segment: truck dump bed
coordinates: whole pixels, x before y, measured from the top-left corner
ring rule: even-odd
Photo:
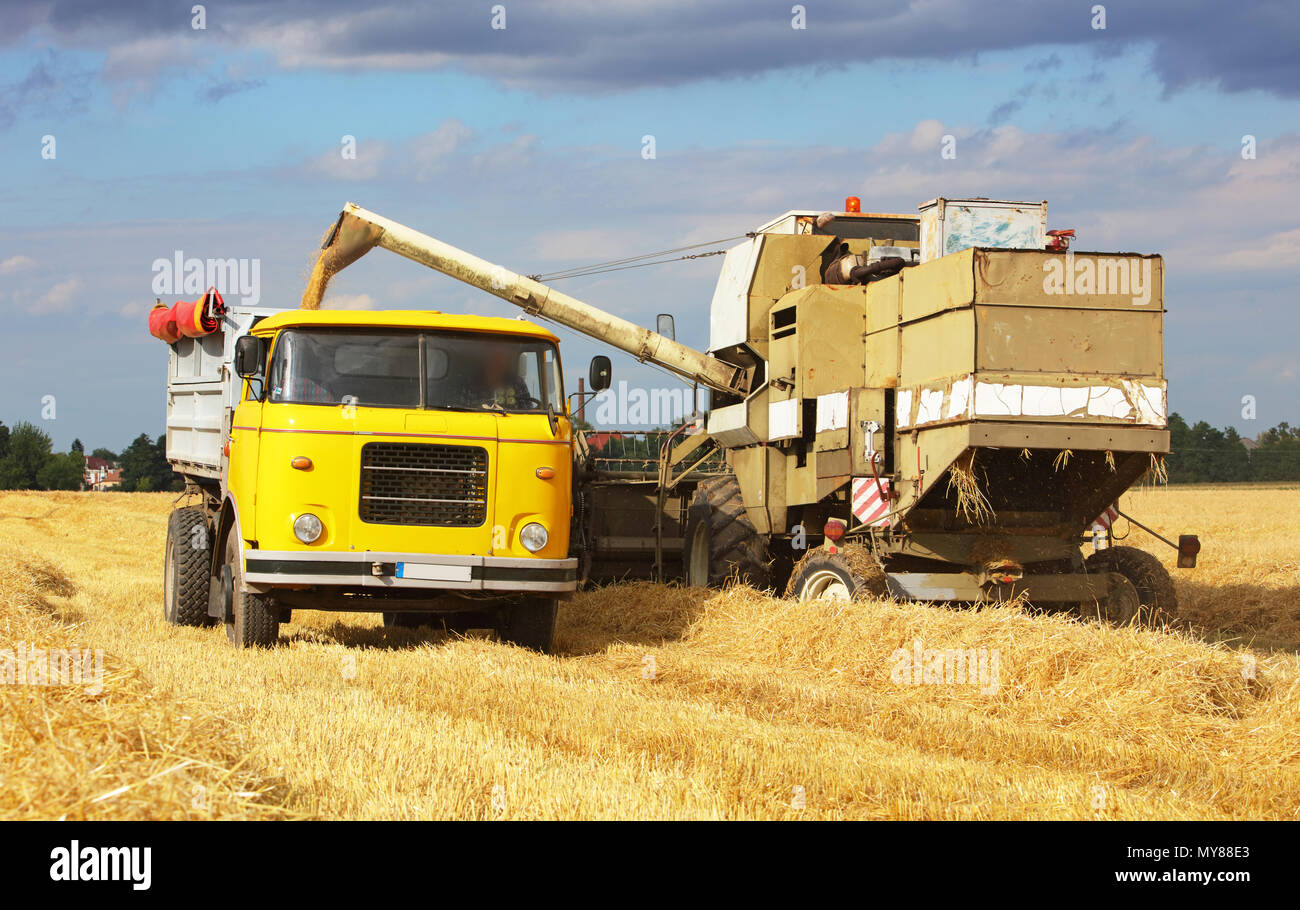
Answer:
[[[278,311],[270,309],[230,308],[222,317],[221,331],[195,338],[182,338],[170,345],[166,405],[166,457],[176,471],[189,478],[217,481],[220,477],[224,445],[229,433],[229,417],[241,393],[241,382],[232,369],[235,339],[246,333],[256,321]]]

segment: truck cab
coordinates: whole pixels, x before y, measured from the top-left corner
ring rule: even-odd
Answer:
[[[269,645],[292,608],[381,612],[388,626],[437,625],[453,632],[488,626],[509,640],[546,651],[552,640],[556,600],[577,588],[577,560],[569,555],[574,439],[563,390],[557,337],[545,329],[521,320],[419,311],[292,311],[247,320],[249,329],[228,345],[226,371],[231,390],[218,452],[186,453],[185,463],[217,463],[208,476],[183,471],[205,505],[179,510],[169,534],[169,601],[177,601],[185,587],[172,549],[202,530],[211,541],[201,620],[223,622],[236,645]],[[168,430],[176,423],[179,455],[186,427],[176,395],[185,387],[173,381]],[[199,619],[198,607],[169,603],[170,611]],[[182,373],[183,341],[173,353],[173,379]]]

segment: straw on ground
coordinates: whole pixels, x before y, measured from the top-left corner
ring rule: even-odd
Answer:
[[[0,493],[0,645],[104,649],[104,688],[0,684],[0,818],[192,818],[235,817],[458,818],[1296,818],[1300,803],[1300,564],[1292,547],[1300,528],[1300,490],[1219,492],[1203,489],[1141,493],[1125,499],[1125,510],[1167,531],[1198,530],[1205,544],[1200,569],[1175,574],[1186,627],[1169,630],[1116,629],[1010,608],[961,610],[879,601],[833,605],[772,599],[745,588],[720,593],[637,584],[587,593],[561,607],[558,656],[543,656],[489,641],[381,628],[375,618],[300,612],[273,651],[234,651],[219,630],[170,628],[160,616],[162,545],[170,495]],[[997,686],[897,673],[900,654],[997,654]],[[1130,539],[1171,562],[1162,547],[1134,528]]]

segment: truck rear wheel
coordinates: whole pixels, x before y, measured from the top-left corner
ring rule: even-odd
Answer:
[[[786,597],[802,600],[834,600],[849,601],[887,596],[886,575],[879,562],[866,547],[858,545],[839,547],[834,554],[823,548],[811,549],[795,566],[786,590]]]
[[[1115,546],[1092,553],[1084,562],[1087,572],[1114,572],[1123,575],[1136,591],[1138,608],[1136,612],[1120,603],[1108,605],[1106,618],[1112,622],[1127,622],[1137,611],[1141,622],[1153,622],[1163,619],[1170,619],[1177,615],[1177,599],[1172,579],[1166,569],[1155,556],[1143,550],[1128,546]],[[1111,599],[1131,601],[1131,594],[1125,590]]]
[[[525,598],[520,601],[503,606],[500,610],[497,632],[502,641],[545,653],[552,652],[558,605],[558,601],[553,598]]]
[[[698,486],[688,514],[683,543],[683,577],[687,585],[719,587],[731,577],[758,588],[770,587],[771,569],[767,543],[750,521],[745,510],[738,481],[732,474],[703,482]]]
[[[200,507],[186,507],[174,510],[169,516],[165,552],[164,579],[164,618],[169,624],[185,626],[205,626],[211,623],[207,610],[209,585],[211,546],[205,511]]]
[[[225,563],[229,570],[227,576],[231,591],[222,593],[230,598],[233,620],[225,624],[228,640],[238,648],[253,647],[273,647],[278,640],[279,610],[269,596],[241,591],[243,569],[237,532],[233,530],[227,535],[225,550]]]

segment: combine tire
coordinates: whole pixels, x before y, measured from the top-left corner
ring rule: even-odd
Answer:
[[[558,603],[554,598],[543,598],[533,597],[501,607],[497,632],[502,641],[544,653],[550,653],[553,647]]]
[[[786,597],[802,600],[834,600],[847,601],[883,597],[887,596],[886,575],[880,564],[867,548],[859,545],[840,547],[833,554],[824,548],[811,549],[795,566],[786,590]]]
[[[225,550],[225,566],[229,571],[223,574],[223,583],[231,586],[228,594],[232,608],[233,621],[225,624],[228,640],[237,648],[274,646],[278,640],[279,609],[268,596],[241,591],[243,569],[237,532],[233,530],[227,535]]]
[[[190,626],[205,626],[211,623],[207,610],[209,585],[211,545],[204,508],[199,507],[186,507],[173,511],[169,517],[165,553],[164,580],[164,619],[173,625]]]
[[[1130,546],[1114,546],[1094,553],[1085,560],[1085,569],[1089,572],[1114,572],[1123,575],[1134,589],[1136,597],[1126,589],[1112,599],[1107,606],[1105,619],[1116,624],[1128,623],[1136,614],[1142,622],[1151,623],[1171,619],[1177,614],[1177,600],[1172,580],[1168,572],[1158,559],[1145,551]]]
[[[683,578],[688,585],[719,587],[731,577],[760,589],[770,587],[771,571],[767,544],[747,517],[737,479],[729,475],[702,482],[698,487],[689,510],[684,537],[683,558]]]

